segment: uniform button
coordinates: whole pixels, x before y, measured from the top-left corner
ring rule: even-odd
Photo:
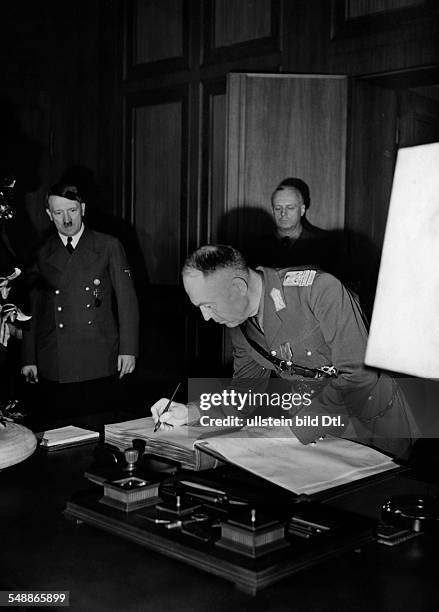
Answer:
[[[87,285],[85,288],[85,291],[89,291],[90,289],[89,285],[88,287]]]
[[[87,304],[86,307],[88,309],[92,308],[91,307],[91,304]]]
[[[63,328],[64,326],[63,322],[62,324],[61,322],[59,325],[59,328]]]
[[[60,294],[60,290],[56,289],[55,292],[56,295],[59,295]]]
[[[88,321],[88,325],[92,325],[92,321]]]
[[[312,355],[312,351],[311,350],[307,350],[306,354],[307,356],[311,356]]]
[[[272,356],[276,356],[277,354],[278,353],[274,350],[272,350],[271,353]]]
[[[60,313],[62,311],[62,307],[60,306],[58,306],[57,309]]]

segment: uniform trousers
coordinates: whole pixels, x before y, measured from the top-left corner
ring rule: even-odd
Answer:
[[[38,383],[27,386],[29,392],[27,400],[27,404],[31,426],[35,431],[51,427],[56,427],[71,424],[86,426],[97,414],[108,413],[108,421],[116,417],[121,405],[121,385],[117,375],[114,376],[72,383],[61,383],[40,378]]]

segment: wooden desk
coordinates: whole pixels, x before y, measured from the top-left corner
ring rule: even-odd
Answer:
[[[228,582],[87,525],[77,526],[64,518],[63,511],[72,494],[90,485],[81,476],[91,463],[93,445],[49,453],[38,452],[25,462],[0,473],[0,533],[2,548],[0,587],[4,590],[35,589],[70,590],[71,610],[82,612],[97,611],[137,612],[146,611],[213,612],[227,610],[318,612],[322,611],[399,612],[412,609],[418,612],[430,612],[439,609],[439,590],[437,586],[437,551],[438,537],[426,534],[393,548],[372,543],[364,546],[360,553],[348,553],[335,560],[331,560],[268,588],[252,597],[239,592]],[[439,485],[415,481],[406,473],[348,495],[340,494],[333,497],[331,504],[373,517],[382,501],[390,495],[411,491],[438,495]]]

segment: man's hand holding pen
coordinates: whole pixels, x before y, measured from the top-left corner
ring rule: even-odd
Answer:
[[[175,426],[188,425],[188,407],[184,404],[176,402],[171,402],[167,411],[166,408],[170,400],[166,398],[161,398],[151,407],[151,411],[156,427],[160,422],[159,429],[162,431],[166,431],[171,429]]]
[[[156,426],[160,423],[159,427],[161,431],[171,430],[173,427],[199,424],[198,420],[200,416],[200,412],[197,404],[192,402],[187,405],[172,401],[167,410],[164,410],[170,401],[166,398],[162,398],[155,403],[151,408],[151,412]]]

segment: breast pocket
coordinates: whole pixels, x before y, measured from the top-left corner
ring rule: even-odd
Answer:
[[[321,328],[316,328],[309,333],[304,335],[297,341],[293,345],[294,347],[293,362],[297,364],[312,368],[321,367],[325,365],[331,365],[331,351],[324,338],[320,329]]]

